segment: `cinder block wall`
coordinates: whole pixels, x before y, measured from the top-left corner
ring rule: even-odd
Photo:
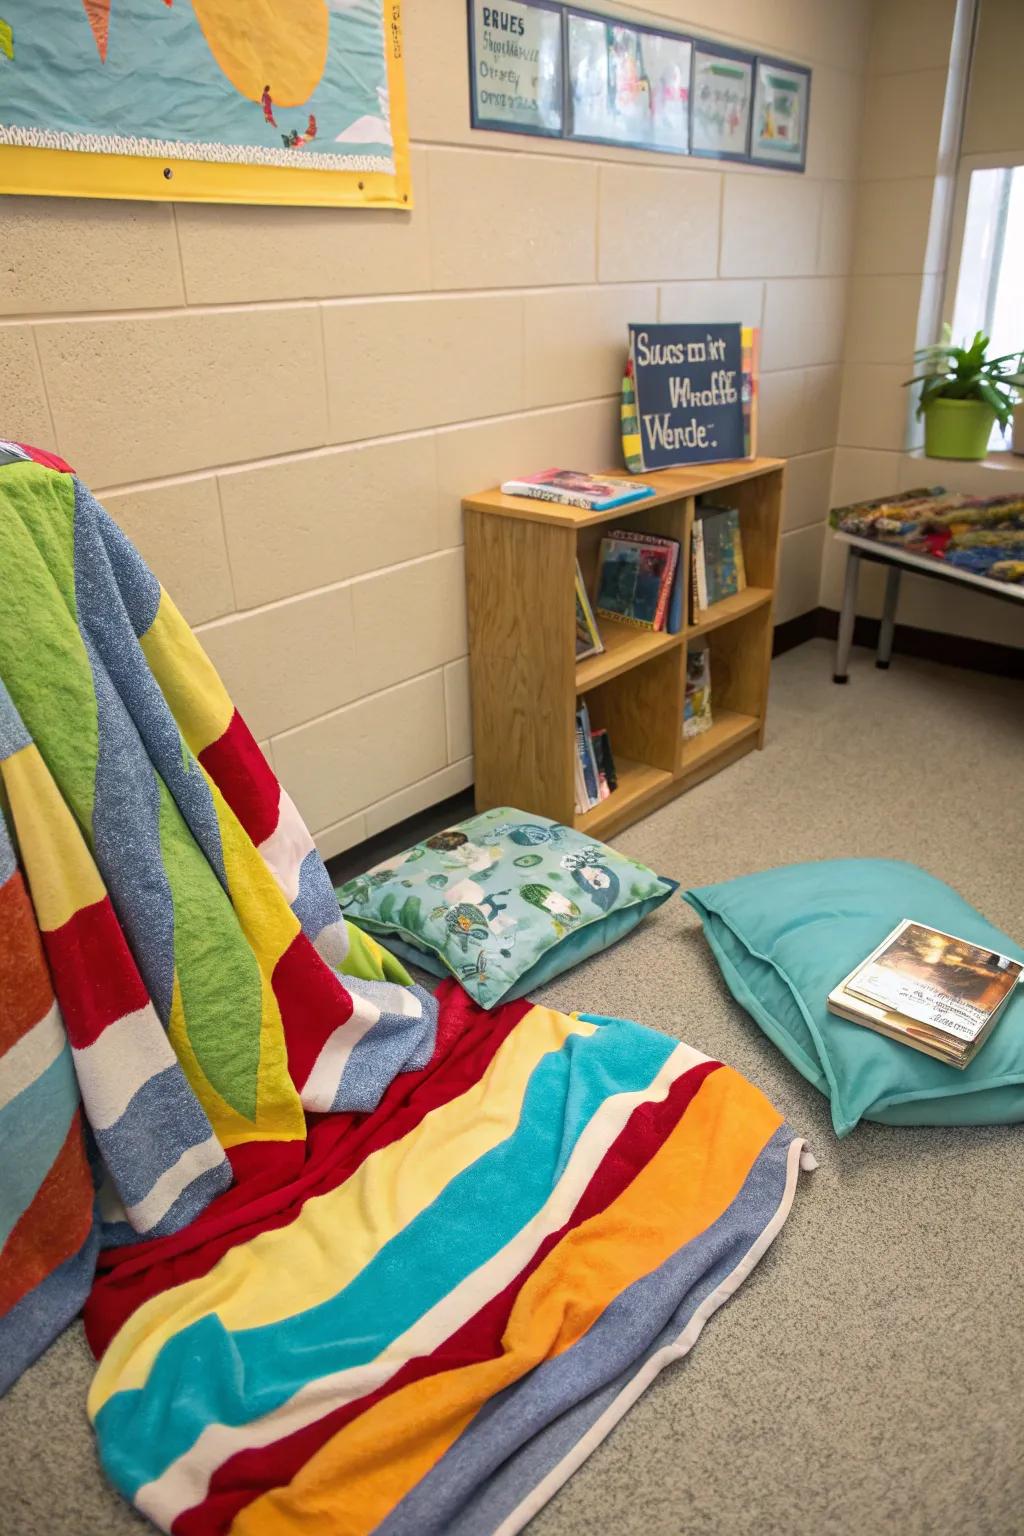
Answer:
[[[1,432],[54,448],[68,458],[132,536],[191,621],[329,857],[472,781],[459,496],[553,462],[592,467],[616,460],[617,389],[629,319],[743,319],[764,325],[762,451],[791,458],[778,621],[815,607],[836,439],[869,1],[660,0],[663,19],[813,65],[809,166],[803,176],[469,130],[464,0],[406,0],[406,48],[416,209],[407,213],[5,199],[0,270]]]

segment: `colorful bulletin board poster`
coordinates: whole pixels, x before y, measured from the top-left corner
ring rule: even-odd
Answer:
[[[697,155],[719,158],[746,158],[748,151],[754,62],[752,57],[697,43],[694,55],[692,116],[692,152]]]
[[[629,326],[629,352],[639,430],[642,470],[649,471],[683,464],[737,459],[745,456],[745,430],[743,392],[743,349],[741,325],[633,324]]]
[[[804,167],[806,154],[807,115],[809,106],[810,71],[768,59],[758,58],[754,98],[751,158],[756,161],[787,166],[801,171]]]
[[[411,204],[402,48],[401,0],[0,0],[0,192],[127,198],[406,207]]]
[[[571,10],[568,14],[568,76],[572,117],[570,137],[684,154],[689,152],[689,97],[692,44],[688,38]]]
[[[506,0],[500,5],[470,0],[471,126],[561,137],[563,125],[562,19],[560,6],[545,0]]]

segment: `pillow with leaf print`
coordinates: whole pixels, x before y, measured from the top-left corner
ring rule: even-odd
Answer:
[[[677,882],[657,877],[651,870],[570,827],[504,806],[478,814],[418,844],[336,889],[342,911],[353,925],[386,940],[388,948],[402,959],[438,976],[454,976],[478,1004],[486,1008],[519,998],[624,937],[677,889]]]

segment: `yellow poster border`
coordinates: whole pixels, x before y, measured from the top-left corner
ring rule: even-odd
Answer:
[[[135,200],[318,206],[360,206],[404,209],[413,207],[404,67],[401,0],[381,0],[395,172],[338,171],[245,164],[208,162],[0,145],[0,194]]]

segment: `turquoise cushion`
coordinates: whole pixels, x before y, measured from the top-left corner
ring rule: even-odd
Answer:
[[[432,837],[338,888],[337,896],[348,921],[386,940],[392,952],[437,976],[453,975],[485,1009],[522,996],[624,937],[679,887],[643,866],[567,826],[503,806],[477,815]]]
[[[802,1075],[830,1099],[836,1134],[844,1137],[862,1118],[892,1125],[994,1124],[1024,1121],[1024,987],[1018,986],[989,1038],[966,1070],[957,1069],[828,1012],[826,995],[906,917],[1024,961],[1023,947],[989,923],[946,884],[907,862],[872,860],[836,860],[789,866],[686,892],[684,897],[701,917],[705,934],[733,995]]]

